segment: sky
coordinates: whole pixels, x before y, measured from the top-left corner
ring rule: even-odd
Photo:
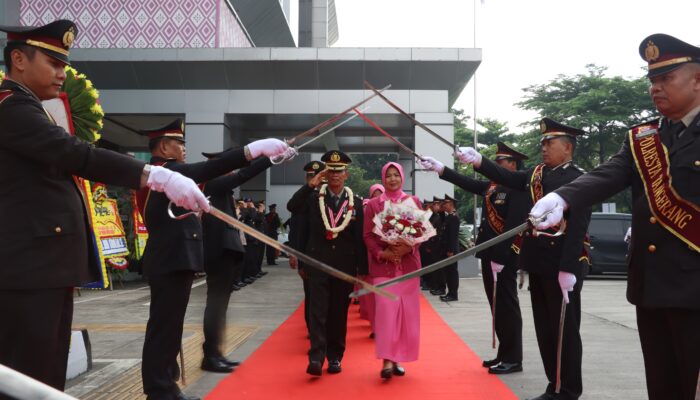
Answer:
[[[689,0],[431,0],[335,0],[341,39],[332,47],[413,47],[482,48],[482,62],[476,73],[476,118],[494,118],[508,123],[509,130],[518,133],[525,130],[517,125],[538,117],[534,112],[521,110],[513,104],[523,99],[523,87],[547,83],[561,74],[570,76],[587,72],[585,66],[592,63],[608,67],[607,75],[635,78],[645,75],[645,63],[638,54],[639,42],[652,33],[667,33],[687,42],[700,45],[700,33],[697,29],[697,17],[700,13],[700,1]],[[473,78],[454,105],[470,116],[474,116]],[[476,34],[473,26],[476,14]]]

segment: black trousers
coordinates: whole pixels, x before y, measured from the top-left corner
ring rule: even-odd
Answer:
[[[62,391],[65,384],[73,311],[73,288],[54,288],[56,289],[0,290],[0,359],[0,363]],[[0,393],[0,400],[4,396]]]
[[[274,248],[270,246],[264,246],[266,247],[266,251],[267,265],[271,265],[275,263],[277,257],[276,256],[277,249]],[[276,240],[278,239],[278,235],[279,234],[276,233],[272,234],[268,234],[268,236]]]
[[[458,264],[454,263],[449,265],[444,268],[444,273],[447,289],[447,294],[458,298],[459,281]]]
[[[556,382],[556,364],[558,333],[562,299],[562,295],[557,276],[545,276],[530,271],[529,276],[531,299],[536,335],[540,352],[546,375],[549,382],[545,392],[554,394]],[[580,335],[581,307],[581,300],[580,296],[583,282],[579,280],[576,284],[573,291],[568,293],[570,301],[566,309],[562,346],[561,369],[561,391],[557,399],[578,399],[582,392],[582,344]]]
[[[307,332],[310,331],[310,292],[310,286],[308,276],[306,279],[302,278],[303,289],[304,293],[304,316],[307,329]],[[301,265],[297,268],[304,268]]]
[[[353,285],[316,271],[311,271],[309,279],[310,298],[310,327],[309,331],[311,344],[309,352],[309,361],[322,361],[326,358],[330,360],[342,360],[345,350],[347,327],[347,319],[350,300],[349,295],[353,289]]]
[[[225,335],[226,323],[226,315],[231,294],[231,288],[236,279],[237,271],[242,268],[243,254],[231,251],[224,250],[222,257],[213,265],[206,267],[207,295],[203,321],[203,332],[204,336],[203,351],[204,357],[217,357],[224,356],[221,349]]]
[[[700,341],[697,336],[700,331],[700,310],[678,309],[663,308],[655,309],[637,306],[636,310],[638,330],[644,359],[648,394],[650,400],[672,399],[685,400],[694,400],[700,365]]]
[[[142,376],[144,388],[144,393],[154,397],[164,396],[180,392],[176,382],[179,371],[177,367],[177,356],[181,348],[184,318],[189,299],[194,275],[194,271],[179,271],[166,274],[150,276],[149,281],[151,296],[150,312],[146,330],[142,359]]]
[[[518,296],[517,283],[517,268],[514,261],[505,265],[503,270],[498,275],[496,298],[495,329],[499,344],[496,359],[508,363],[521,363],[523,358],[522,337],[522,319]],[[489,257],[481,259],[483,284],[490,307],[493,308],[493,276]]]
[[[253,276],[257,274],[258,248],[259,247],[256,242],[255,244],[249,242],[249,244],[245,246],[244,266],[243,268],[242,279],[248,278]]]

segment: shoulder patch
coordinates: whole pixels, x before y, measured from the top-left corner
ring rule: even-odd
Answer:
[[[14,92],[11,90],[4,90],[0,91],[0,104],[1,104],[8,98],[12,96]]]
[[[575,164],[572,164],[573,167],[577,170],[583,174],[587,173],[586,172],[584,169]]]

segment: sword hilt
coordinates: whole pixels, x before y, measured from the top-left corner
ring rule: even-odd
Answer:
[[[270,160],[273,165],[277,165],[290,160],[294,158],[298,153],[296,149],[296,147],[291,147],[290,145],[285,152],[279,155],[270,158]]]
[[[527,218],[532,228],[533,234],[535,237],[539,236],[556,237],[560,236],[564,234],[566,229],[566,220],[562,219],[558,231],[554,233],[550,233],[545,231],[541,231],[536,229],[537,224],[545,220],[547,216],[554,211],[553,209],[546,212],[539,217],[535,217],[531,215]]]
[[[203,212],[202,210],[196,211],[190,211],[183,214],[174,214],[176,213],[172,210],[172,206],[175,204],[171,201],[170,201],[167,208],[168,214],[172,219],[179,220],[185,219],[191,215],[194,215],[200,218]],[[209,197],[206,198],[209,199]]]

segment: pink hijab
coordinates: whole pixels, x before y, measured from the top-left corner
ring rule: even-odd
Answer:
[[[369,190],[369,198],[373,198],[372,197],[375,191],[379,190],[382,194],[385,193],[385,187],[381,184],[377,183],[372,185]]]
[[[393,202],[398,202],[409,196],[400,189],[393,191],[388,190],[386,183],[386,173],[389,168],[393,167],[397,169],[400,175],[402,184],[403,186],[404,178],[404,173],[403,169],[401,165],[395,162],[389,162],[384,165],[381,172],[382,182],[385,189],[384,193],[380,196],[380,200],[383,201],[389,200]]]

